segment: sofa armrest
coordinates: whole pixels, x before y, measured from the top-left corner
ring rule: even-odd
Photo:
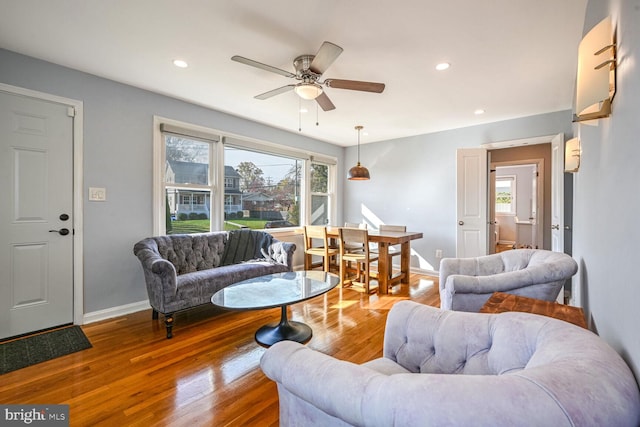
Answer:
[[[280,264],[287,266],[289,271],[293,271],[293,259],[294,253],[296,249],[296,245],[291,242],[284,242],[273,239],[275,240],[269,245],[268,250],[268,254],[265,254],[267,258],[272,260]]]
[[[174,297],[177,291],[177,274],[174,265],[160,256],[155,243],[152,239],[146,239],[134,245],[134,253],[140,261],[143,269],[150,305],[158,312],[165,313],[165,302]],[[156,246],[154,251],[154,245]]]
[[[381,374],[369,368],[349,362],[339,360],[325,354],[313,350],[303,345],[293,341],[281,341],[270,347],[261,358],[260,367],[266,375],[293,395],[309,403],[328,415],[341,419],[352,425],[364,425],[362,409],[363,400],[366,396],[367,388],[371,380]],[[281,400],[281,405],[285,403]]]

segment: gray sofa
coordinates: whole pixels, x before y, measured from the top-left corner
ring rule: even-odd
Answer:
[[[153,319],[157,319],[159,313],[164,314],[167,338],[171,338],[175,312],[210,303],[212,295],[219,290],[233,283],[263,275],[293,270],[293,256],[296,246],[292,243],[279,241],[266,232],[244,229],[240,230],[195,234],[171,235],[146,238],[135,244],[134,253],[139,259],[142,265],[150,304],[153,310]]]
[[[493,427],[532,426],[640,426],[640,393],[632,372],[618,354],[602,339],[590,331],[560,320],[527,313],[488,314],[447,311],[409,301],[400,301],[393,306],[387,318],[382,357],[360,365],[337,359],[291,341],[280,342],[267,349],[261,360],[261,368],[267,376],[276,382],[279,395],[281,426],[489,426]]]
[[[565,282],[577,272],[578,266],[574,259],[567,254],[539,249],[517,249],[474,258],[445,258],[441,260],[439,274],[439,284],[441,308],[448,310],[478,312],[494,291],[503,292],[548,301],[554,301],[562,290]]]

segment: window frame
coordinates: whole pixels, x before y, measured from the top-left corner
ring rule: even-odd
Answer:
[[[167,125],[177,127],[191,131],[195,135],[208,135],[217,138],[217,142],[211,141],[211,146],[209,152],[209,186],[212,195],[210,203],[210,227],[212,231],[224,229],[225,185],[225,166],[224,149],[226,145],[241,149],[296,159],[302,161],[302,175],[300,207],[301,211],[300,215],[301,225],[309,224],[311,207],[311,191],[310,184],[311,162],[328,165],[328,182],[327,187],[328,193],[317,193],[328,197],[329,211],[329,223],[335,224],[337,219],[337,205],[336,200],[337,180],[337,159],[333,157],[271,142],[234,134],[194,124],[158,116],[153,117],[153,210],[153,229],[154,235],[166,235],[166,219],[164,169],[166,156],[165,151],[165,143],[161,125]],[[194,135],[193,139],[202,140]],[[278,230],[273,228],[270,232]]]
[[[505,215],[513,215],[515,216],[517,212],[516,207],[517,207],[516,202],[517,175],[504,175],[496,176],[496,187],[495,198],[494,203],[496,207],[496,214]],[[510,212],[502,212],[497,210],[498,201],[497,203],[498,194],[497,185],[498,181],[511,181],[511,193]]]

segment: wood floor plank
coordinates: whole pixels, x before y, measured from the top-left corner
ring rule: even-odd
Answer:
[[[89,349],[3,375],[0,384],[0,404],[69,404],[71,426],[202,426],[278,425],[278,399],[276,386],[260,371],[259,362],[265,349],[255,342],[254,333],[261,325],[279,321],[280,309],[238,312],[226,311],[209,305],[175,315],[174,339],[166,340],[163,319],[152,320],[150,310],[82,326],[93,347]],[[314,330],[308,346],[341,359],[359,363],[381,356],[385,323],[389,309],[399,300],[410,299],[428,305],[439,306],[437,277],[411,274],[410,285],[397,285],[389,295],[368,295],[352,289],[337,288],[324,295],[290,307],[289,319],[305,322]]]

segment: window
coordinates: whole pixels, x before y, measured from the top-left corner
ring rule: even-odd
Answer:
[[[235,145],[231,142],[224,145],[225,166],[231,166],[239,175],[238,186],[241,193],[241,204],[234,208],[225,210],[225,219],[232,220],[237,216],[239,211],[244,218],[244,213],[248,213],[249,219],[255,223],[256,228],[278,228],[303,224],[301,217],[300,200],[302,178],[301,174],[304,158],[295,158],[253,150]]]
[[[501,176],[496,178],[496,198],[495,209],[496,213],[502,213],[515,214],[515,185],[516,181],[515,176]]]
[[[154,117],[154,229],[157,235],[168,234],[204,232],[223,229],[227,230],[245,227],[257,229],[290,227],[306,224],[327,224],[335,222],[335,196],[336,160],[267,142],[243,139],[210,129],[158,117]]]
[[[310,225],[325,225],[330,223],[330,203],[329,180],[329,165],[319,163],[315,162],[311,162],[310,187],[311,185],[311,216]]]
[[[211,230],[211,202],[214,189],[211,185],[211,174],[212,142],[200,140],[190,136],[185,132],[178,133],[176,129],[168,128],[163,131],[162,135],[164,142],[165,164],[163,180],[166,198],[165,219],[166,234],[206,232]]]

